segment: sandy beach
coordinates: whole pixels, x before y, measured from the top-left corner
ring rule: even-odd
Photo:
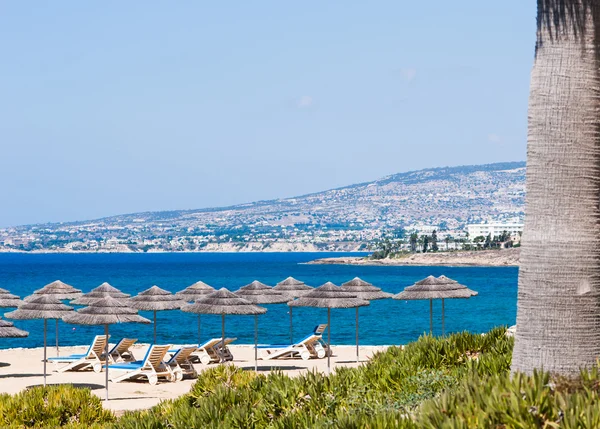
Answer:
[[[105,407],[114,411],[118,414],[123,411],[148,408],[158,404],[162,400],[176,398],[188,392],[195,380],[187,379],[177,382],[169,382],[161,379],[157,385],[152,386],[146,381],[124,381],[119,383],[109,382],[109,402],[103,401]],[[31,386],[43,384],[43,348],[16,348],[0,350],[0,393],[14,394]],[[83,371],[59,373],[54,370],[61,365],[47,364],[47,384],[72,384],[76,386],[89,387],[93,393],[104,400],[105,394],[104,386],[105,380],[104,372]],[[258,361],[259,372],[264,373],[278,369],[291,377],[309,371],[315,370],[323,372],[327,372],[327,358],[306,360],[299,359]],[[356,359],[355,346],[332,346],[333,354],[331,359],[332,369],[341,366],[357,366]],[[230,347],[234,358],[233,365],[250,370],[254,370],[254,348],[249,345],[238,345]],[[386,346],[360,346],[360,361],[365,362],[376,352],[386,349]],[[77,353],[84,353],[88,346],[77,346],[60,348],[61,356]],[[142,359],[149,345],[135,345],[132,349],[137,359]],[[204,365],[199,363],[193,365],[199,372],[216,365]],[[56,355],[55,349],[48,347],[48,358]]]
[[[520,248],[512,248],[510,249],[479,251],[462,251],[448,252],[424,253],[415,253],[377,260],[363,257],[342,257],[322,258],[309,262],[309,264],[332,264],[351,265],[374,266],[403,266],[407,265],[430,266],[519,266]]]

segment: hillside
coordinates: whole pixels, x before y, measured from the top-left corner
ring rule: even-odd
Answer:
[[[430,225],[453,234],[463,229],[466,223],[492,219],[499,220],[522,216],[525,192],[525,162],[511,162],[484,165],[435,168],[396,174],[373,181],[307,195],[220,208],[139,213],[114,216],[96,220],[67,223],[25,226],[0,230],[0,250],[111,251],[277,251],[361,250],[384,232],[403,228],[410,230]]]

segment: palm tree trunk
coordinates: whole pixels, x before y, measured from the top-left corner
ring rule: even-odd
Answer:
[[[577,374],[580,368],[593,366],[600,353],[600,57],[600,0],[538,0],[538,28],[535,60],[531,78],[529,115],[525,221],[519,278],[516,342],[513,355],[512,371],[530,373],[536,368],[566,374]]]

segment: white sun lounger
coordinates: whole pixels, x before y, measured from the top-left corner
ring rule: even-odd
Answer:
[[[148,350],[143,360],[139,361],[124,363],[109,364],[109,371],[118,370],[128,372],[110,379],[116,383],[129,379],[136,379],[144,377],[148,380],[149,384],[154,385],[158,382],[158,377],[166,377],[170,382],[174,380],[172,372],[163,361],[164,358],[170,346],[164,346],[152,345]]]
[[[133,344],[138,341],[136,340],[138,339],[122,338],[119,342],[114,345],[112,349],[109,350],[109,363],[128,362],[132,362],[136,361],[134,356],[130,349]],[[104,352],[101,359],[104,361]]]
[[[97,335],[94,339],[87,351],[83,354],[74,354],[67,356],[47,358],[47,360],[55,364],[64,363],[68,364],[55,370],[59,372],[64,372],[70,370],[79,370],[86,369],[91,367],[94,372],[100,372],[102,368],[102,362],[101,357],[104,353],[108,339],[105,335]]]
[[[172,373],[173,377],[177,382],[183,379],[186,374],[192,377],[197,377],[197,372],[190,361],[190,356],[198,349],[194,346],[189,346],[187,347],[183,347],[175,351],[171,358],[167,361],[165,363]]]
[[[265,360],[276,359],[297,358],[299,357],[305,360],[312,358],[324,358],[327,354],[327,347],[322,340],[322,334],[327,327],[327,324],[321,324],[316,327],[314,332],[299,342],[291,345],[275,345],[259,346],[259,348],[264,349],[261,359]]]
[[[196,350],[191,354],[191,359],[198,359],[202,364],[207,365],[211,363],[219,363],[233,360],[233,356],[230,350],[227,346],[238,339],[236,338],[226,338],[223,344],[222,338],[213,338],[198,346]],[[170,351],[174,354],[175,350]]]

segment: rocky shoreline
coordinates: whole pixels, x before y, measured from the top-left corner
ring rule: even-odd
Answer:
[[[404,266],[408,265],[443,266],[486,266],[490,267],[509,266],[519,266],[520,248],[509,249],[480,251],[464,251],[408,254],[395,257],[377,260],[371,259],[364,257],[336,257],[319,259],[309,262],[309,264],[329,264],[352,265],[375,266]]]

